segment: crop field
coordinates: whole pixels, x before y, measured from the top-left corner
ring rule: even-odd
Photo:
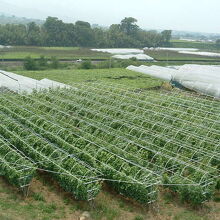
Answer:
[[[15,186],[27,196],[39,177],[43,175],[57,184],[72,198],[82,201],[96,202],[100,197],[105,200],[109,195],[103,195],[107,188],[114,191],[114,198],[110,200],[118,202],[118,194],[131,201],[145,206],[157,204],[161,199],[161,192],[170,192],[174,195],[171,201],[178,197],[182,202],[201,207],[216,198],[220,185],[219,171],[220,165],[220,151],[219,147],[220,131],[220,105],[219,100],[201,96],[188,92],[182,92],[161,87],[161,81],[126,70],[118,69],[116,70],[76,70],[66,71],[57,70],[33,72],[19,72],[23,75],[32,76],[38,79],[45,77],[73,85],[72,88],[47,90],[30,94],[16,94],[6,91],[0,94],[0,172],[10,184]],[[123,219],[117,211],[113,212],[114,206],[109,201],[109,209],[104,210],[104,216],[93,212],[93,219]],[[58,213],[56,206],[47,206],[47,219],[66,219],[60,214],[53,217],[52,212]],[[185,212],[187,218],[204,219]],[[41,201],[41,206],[44,199],[37,195],[33,195],[37,200]],[[129,219],[135,219],[135,215],[130,213]],[[206,215],[207,219],[219,219],[211,216]],[[45,215],[33,219],[46,219]],[[175,219],[185,219],[180,216]],[[5,207],[1,202],[0,207]],[[88,206],[87,211],[92,209]]]
[[[162,84],[162,81],[158,79],[150,77],[149,76],[121,68],[116,68],[112,69],[101,69],[81,70],[77,69],[71,70],[58,70],[36,71],[16,71],[16,73],[24,76],[33,78],[38,80],[42,79],[46,77],[46,78],[67,84],[78,82],[90,82],[99,81],[105,83],[105,82],[110,83],[116,83],[116,84],[120,83],[129,88],[138,88],[147,89],[151,88],[158,87]]]
[[[0,49],[0,60],[4,61],[5,60],[22,60],[28,56],[37,59],[43,55],[47,58],[51,58],[53,56],[57,57],[58,59],[63,60],[69,61],[78,59],[89,60],[108,60],[113,54],[93,51],[88,48],[72,47],[34,47],[20,46],[16,46],[16,47]],[[191,61],[196,62],[219,62],[220,60],[219,58],[204,56],[185,54],[181,54],[177,52],[173,51],[158,51],[146,50],[146,54],[152,57],[158,61],[183,61],[187,62]],[[213,51],[212,49],[207,51]]]
[[[12,59],[10,60],[17,59],[23,59],[28,56],[31,56],[32,58],[36,58],[36,59],[43,55],[47,58],[51,58],[53,56],[57,57],[59,59],[69,60],[78,59],[92,59],[90,58],[97,59],[106,59],[111,56],[110,55],[110,54],[99,52],[89,50],[91,49],[76,47],[36,47],[20,46],[16,46],[16,47],[0,49],[0,59]]]
[[[220,137],[219,130],[219,101],[210,100],[200,100],[195,103],[193,97],[170,95],[163,96],[150,92],[144,95],[108,85],[96,84],[77,85],[77,88],[36,93],[32,95],[26,95],[5,94],[1,96],[1,146],[5,150],[1,152],[3,174],[14,184],[24,189],[28,186],[36,169],[42,169],[51,173],[52,175],[66,191],[71,192],[78,200],[89,200],[94,199],[100,191],[102,181],[106,181],[119,193],[143,203],[150,203],[155,201],[157,197],[158,185],[163,184],[172,190],[179,193],[182,199],[198,204],[211,199],[218,184],[220,152],[218,147]],[[29,165],[24,157],[16,156],[16,149],[30,159]],[[11,147],[15,151],[10,151]]]
[[[211,51],[219,51],[219,48],[217,48],[215,43],[211,42],[200,42],[198,41],[192,42],[181,40],[171,40],[171,43],[172,47],[183,48],[197,48],[202,50]]]
[[[149,50],[145,50],[145,53],[150,56],[157,60],[158,61],[204,61],[208,62],[215,61],[220,61],[220,58],[218,57],[203,56],[188,54],[182,54],[175,51],[162,51],[164,50],[157,51]]]

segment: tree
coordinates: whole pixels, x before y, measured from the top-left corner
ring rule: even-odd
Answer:
[[[65,27],[65,23],[61,22],[63,21],[55,17],[48,17],[46,20],[46,21],[43,26],[45,33],[46,31],[45,38],[46,38],[45,41],[47,46],[65,46],[66,32]]]
[[[81,46],[87,47],[92,46],[93,46],[95,41],[94,38],[93,32],[91,28],[91,25],[87,22],[79,21],[78,20],[75,24],[76,37],[78,45]]]
[[[160,33],[153,31],[146,31],[141,29],[137,24],[137,19],[130,17],[125,18],[118,24],[112,24],[108,30],[97,26],[91,27],[90,23],[83,21],[77,21],[75,24],[71,23],[66,23],[55,17],[48,17],[42,26],[38,26],[36,23],[32,22],[27,25],[16,25],[12,24],[0,25],[0,44],[5,45],[21,45],[44,46],[64,46],[95,47],[120,47],[124,48],[129,47],[155,47],[164,45],[168,45],[171,38],[171,30],[166,30]]]
[[[170,30],[165,30],[161,32],[162,38],[165,44],[169,44],[170,41],[172,36],[172,31]]]
[[[121,30],[121,31],[128,35],[135,35],[137,32],[139,28],[139,26],[135,23],[137,23],[137,19],[136,19],[132,17],[128,17],[124,18],[121,22],[121,26],[120,24]]]
[[[40,27],[33,22],[32,22],[27,25],[27,44],[30,45],[34,46],[38,46],[42,44],[42,40]]]
[[[103,30],[102,28],[96,27],[92,29],[95,43],[95,47],[101,48],[103,47],[107,47],[105,46],[109,47],[109,43],[107,39],[107,35],[108,31]]]

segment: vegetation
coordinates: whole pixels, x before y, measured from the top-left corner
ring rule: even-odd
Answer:
[[[185,41],[175,40],[171,40],[170,45],[172,46],[170,47],[183,48],[195,48],[205,51],[203,50],[208,51],[215,51],[219,49],[216,44],[217,43],[209,42],[201,42],[197,41],[193,42]]]
[[[1,96],[1,126],[1,134],[27,156],[37,163],[39,168],[52,171],[53,176],[65,190],[72,193],[78,200],[91,200],[98,194],[101,187],[99,182],[103,179],[119,193],[142,203],[150,203],[157,199],[158,189],[157,184],[162,183],[178,194],[183,201],[188,201],[195,205],[203,203],[213,197],[217,183],[217,177],[219,158],[214,153],[219,134],[215,133],[218,108],[217,107],[218,102],[214,103],[216,107],[206,120],[207,127],[211,127],[208,136],[204,136],[204,125],[197,120],[211,110],[205,106],[209,106],[209,101],[201,99],[198,104],[202,110],[198,114],[191,106],[183,116],[184,109],[181,105],[182,98],[188,104],[194,100],[190,96],[187,100],[183,95],[180,99],[172,96],[179,111],[175,111],[175,106],[171,107],[169,99],[161,99],[161,95],[154,92],[148,92],[148,95],[131,93],[124,95],[124,90],[119,88],[112,88],[111,86],[98,84],[94,85],[77,85],[77,90],[66,89],[46,92],[35,93],[30,96],[10,94]],[[189,139],[187,131],[193,127],[197,128],[197,132],[190,131],[195,135]],[[184,130],[179,134],[177,132],[180,126],[184,126]],[[161,127],[169,127],[169,130],[162,132]],[[163,105],[163,115],[158,113]],[[203,145],[198,144],[203,137]],[[135,121],[132,115],[135,111]],[[190,127],[184,125],[188,122]],[[159,126],[154,125],[160,122]],[[199,146],[200,153],[197,152]],[[73,157],[70,155],[78,155]]]
[[[34,166],[34,164],[27,160],[24,156],[20,155],[18,151],[15,150],[18,150],[12,147],[11,147],[9,142],[8,141],[3,139],[1,135],[0,138],[0,175],[5,176],[10,183],[16,186],[21,187],[24,192],[27,187],[30,183],[35,174],[36,169]]]
[[[56,57],[52,57],[51,60],[47,60],[44,56],[41,56],[39,60],[36,60],[30,57],[26,57],[24,60],[24,61],[23,65],[25,70],[38,70],[53,69],[57,69],[62,66],[61,65],[59,62],[59,61]]]
[[[175,51],[163,50],[158,50],[160,51],[154,50],[145,50],[145,53],[150,56],[157,60],[158,61],[189,61],[193,62],[200,61],[204,61],[208,62],[215,61],[220,61],[220,58],[218,57],[203,56],[187,54],[182,54]]]
[[[99,69],[83,70],[79,69],[69,70],[57,70],[35,71],[16,71],[18,74],[40,80],[41,79],[46,78],[57,81],[62,82],[67,84],[73,82],[89,82],[96,81],[114,83],[119,83],[124,85],[128,87],[132,87],[135,86],[138,88],[146,88],[157,87],[161,85],[162,81],[158,79],[149,77],[149,76],[138,73],[135,73],[131,71],[124,69],[118,68],[114,68],[116,69]]]
[[[53,56],[57,57],[57,59],[62,60],[67,60],[71,61],[79,59],[88,60],[92,59],[103,60],[108,59],[111,55],[111,54],[93,51],[88,48],[70,47],[40,47],[20,46],[16,46],[16,47],[0,49],[0,59],[3,60],[22,60],[29,56],[34,59],[40,59],[41,56],[43,56],[47,59],[49,59]]]
[[[43,24],[43,20],[35,19],[31,19],[23,17],[12,16],[6,15],[0,13],[0,24],[25,24],[25,25],[31,22],[35,22],[35,23],[40,25]]]
[[[46,126],[44,129],[48,128],[48,131],[52,131],[56,133],[56,127],[49,127],[45,124],[41,124],[37,117],[47,117],[47,120],[53,120],[57,124],[64,126],[66,122],[62,116],[63,113],[56,111],[59,109],[66,109],[62,112],[69,112],[74,106],[74,110],[79,115],[78,119],[88,118],[91,117],[90,123],[94,125],[98,124],[98,118],[93,118],[92,111],[97,110],[99,106],[95,105],[93,110],[92,106],[85,107],[87,106],[86,99],[101,101],[98,97],[102,94],[94,97],[94,93],[84,93],[90,96],[85,96],[79,91],[80,96],[78,98],[71,93],[53,93],[45,95],[41,95],[33,94],[30,98],[24,96],[23,99],[16,96],[8,96],[7,98],[1,99],[4,104],[1,110],[6,114],[15,119],[16,123],[23,124],[27,128],[32,125],[32,130],[39,133],[42,126]],[[67,213],[74,213],[78,217],[85,210],[89,211],[91,213],[92,219],[101,219],[105,217],[107,219],[120,219],[129,214],[130,215],[126,218],[130,220],[144,218],[155,219],[155,213],[147,212],[146,208],[137,209],[133,204],[126,203],[122,205],[125,201],[121,198],[117,198],[116,194],[111,195],[107,194],[104,197],[103,193],[99,194],[98,198],[94,200],[93,208],[87,204],[81,205],[82,203],[74,201],[65,195],[58,203],[51,198],[47,198],[48,194],[38,190],[33,196],[34,203],[29,197],[28,202],[31,206],[28,211],[24,208],[28,205],[21,199],[17,199],[14,207],[18,208],[20,211],[13,215],[13,217],[18,215],[23,212],[25,213],[23,219],[30,219],[30,216],[35,216],[34,219],[42,219],[47,217],[49,219],[63,219],[68,218],[69,214]],[[32,76],[38,79],[46,77],[52,79],[58,80],[62,82],[78,82],[92,80],[100,80],[114,83],[119,82],[129,88],[134,87],[139,90],[141,88],[150,88],[161,85],[161,81],[153,79],[144,75],[121,69],[117,69],[113,70],[63,70],[38,71],[19,72],[23,74],[23,75]],[[172,207],[172,215],[177,219],[213,219],[215,218],[211,215],[218,212],[213,210],[211,214],[207,213],[202,215],[194,211],[184,211],[183,207],[179,208],[176,202],[172,203],[173,199],[173,195],[172,198],[169,202]],[[14,210],[9,206],[14,203],[13,200],[3,199],[0,204],[1,208],[7,202],[8,206],[3,209],[9,213]],[[48,111],[49,109],[45,105],[53,104],[52,96],[61,97],[56,102],[56,110]],[[170,216],[170,211],[164,210],[164,207],[169,207],[169,204],[162,204],[163,208],[159,210],[158,216]],[[81,108],[79,105],[83,104],[84,108],[89,110],[90,114],[76,110],[76,108]],[[111,137],[102,136],[100,132],[99,136],[100,140],[100,144],[107,138],[111,139]],[[40,134],[46,138],[53,138],[52,134],[42,133]],[[148,90],[147,94],[151,94],[154,98],[158,98],[155,92]],[[112,124],[115,131],[119,134],[118,128],[119,124]],[[110,99],[116,103],[121,100],[112,96]],[[109,99],[106,99],[106,101],[102,100],[103,104],[102,105],[103,111],[106,104]],[[5,116],[1,125],[5,124],[5,120],[9,116]],[[132,102],[132,99],[127,99],[128,106]],[[69,99],[68,111],[67,111],[66,100]],[[30,122],[36,122],[38,126],[33,126]],[[107,130],[107,121],[106,120],[103,125]],[[50,190],[49,195],[52,193],[57,194],[56,188],[55,192]],[[121,190],[118,187],[113,185],[113,186],[117,191]],[[182,191],[182,195],[188,195],[186,191]],[[29,117],[30,112],[36,116],[33,117]],[[39,100],[42,100],[42,105],[37,104]],[[114,107],[115,111],[119,112],[120,108],[117,111],[117,106]],[[179,188],[177,193],[181,194],[181,188]],[[195,195],[194,188],[190,194]],[[108,111],[113,109],[109,104]],[[132,117],[127,117],[126,120],[130,121]],[[82,129],[84,125],[80,123],[80,129]],[[27,119],[23,121],[22,117],[27,117]],[[14,191],[7,194],[14,195]],[[68,130],[72,130],[73,127],[68,127]],[[65,137],[60,134],[62,138],[67,138],[68,135]],[[3,217],[5,216],[4,210],[2,213]],[[188,110],[188,114],[194,114],[192,113]],[[17,112],[20,114],[18,115],[12,112]],[[67,208],[62,212],[64,206]],[[125,112],[125,107],[121,106]],[[155,120],[152,116],[150,120]],[[91,150],[91,145],[87,148]],[[196,198],[196,202],[198,198],[193,196],[192,198]],[[197,121],[198,117],[193,119]],[[53,140],[57,142],[59,140],[55,139]],[[199,195],[200,195],[200,192],[195,192]],[[123,132],[128,133],[125,129]],[[112,114],[116,116],[116,112]],[[58,116],[54,118],[54,114]],[[69,201],[65,201],[67,197]],[[39,116],[36,115],[41,112]],[[78,218],[74,216],[73,219]],[[87,157],[84,158],[88,161]],[[187,175],[188,171],[184,174]],[[121,117],[119,114],[117,117]],[[144,119],[143,120],[139,122],[142,123]],[[176,210],[174,211],[174,205]],[[88,130],[85,131],[92,132]],[[163,104],[164,107],[165,102]]]
[[[97,28],[93,28],[88,22],[78,21],[74,24],[70,23],[65,23],[57,18],[53,17],[48,17],[45,23],[41,27],[34,22],[31,22],[26,25],[18,25],[12,24],[0,25],[0,44],[5,45],[18,45],[41,46],[63,46],[74,47],[78,46],[83,47],[132,47],[159,46],[166,45],[169,43],[171,36],[171,31],[164,31],[160,33],[153,31],[145,31],[136,25],[137,20],[131,17],[128,17],[122,20],[120,24],[112,24],[109,29]]]
[[[220,48],[220,39],[216,40],[216,45],[219,50]]]

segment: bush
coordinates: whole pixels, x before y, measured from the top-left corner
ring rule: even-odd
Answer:
[[[130,58],[131,61],[137,61],[137,58],[135,57]]]
[[[55,57],[51,57],[51,61],[50,66],[52,69],[58,69],[60,65],[59,60]]]
[[[48,60],[45,58],[46,57],[42,55],[39,60],[38,63],[39,68],[43,70],[48,68]]]
[[[141,216],[137,216],[133,219],[136,220],[143,220],[145,219]]]
[[[29,70],[38,70],[39,68],[39,67],[36,61],[29,56],[25,58],[24,61],[24,65],[23,63],[24,69]]]
[[[84,61],[84,63],[83,61],[79,67],[79,69],[92,69],[93,67],[92,63],[90,62],[92,61]]]

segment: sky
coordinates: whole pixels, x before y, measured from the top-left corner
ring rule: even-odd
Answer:
[[[137,19],[140,27],[144,29],[165,29],[212,33],[220,33],[220,0],[0,0],[0,12],[7,14],[12,14],[18,16],[33,18],[44,19],[48,16],[55,16],[67,22],[74,22],[78,20],[82,20],[90,22],[92,24],[97,24],[105,26],[108,26],[114,23],[119,23],[125,17],[133,17]]]

